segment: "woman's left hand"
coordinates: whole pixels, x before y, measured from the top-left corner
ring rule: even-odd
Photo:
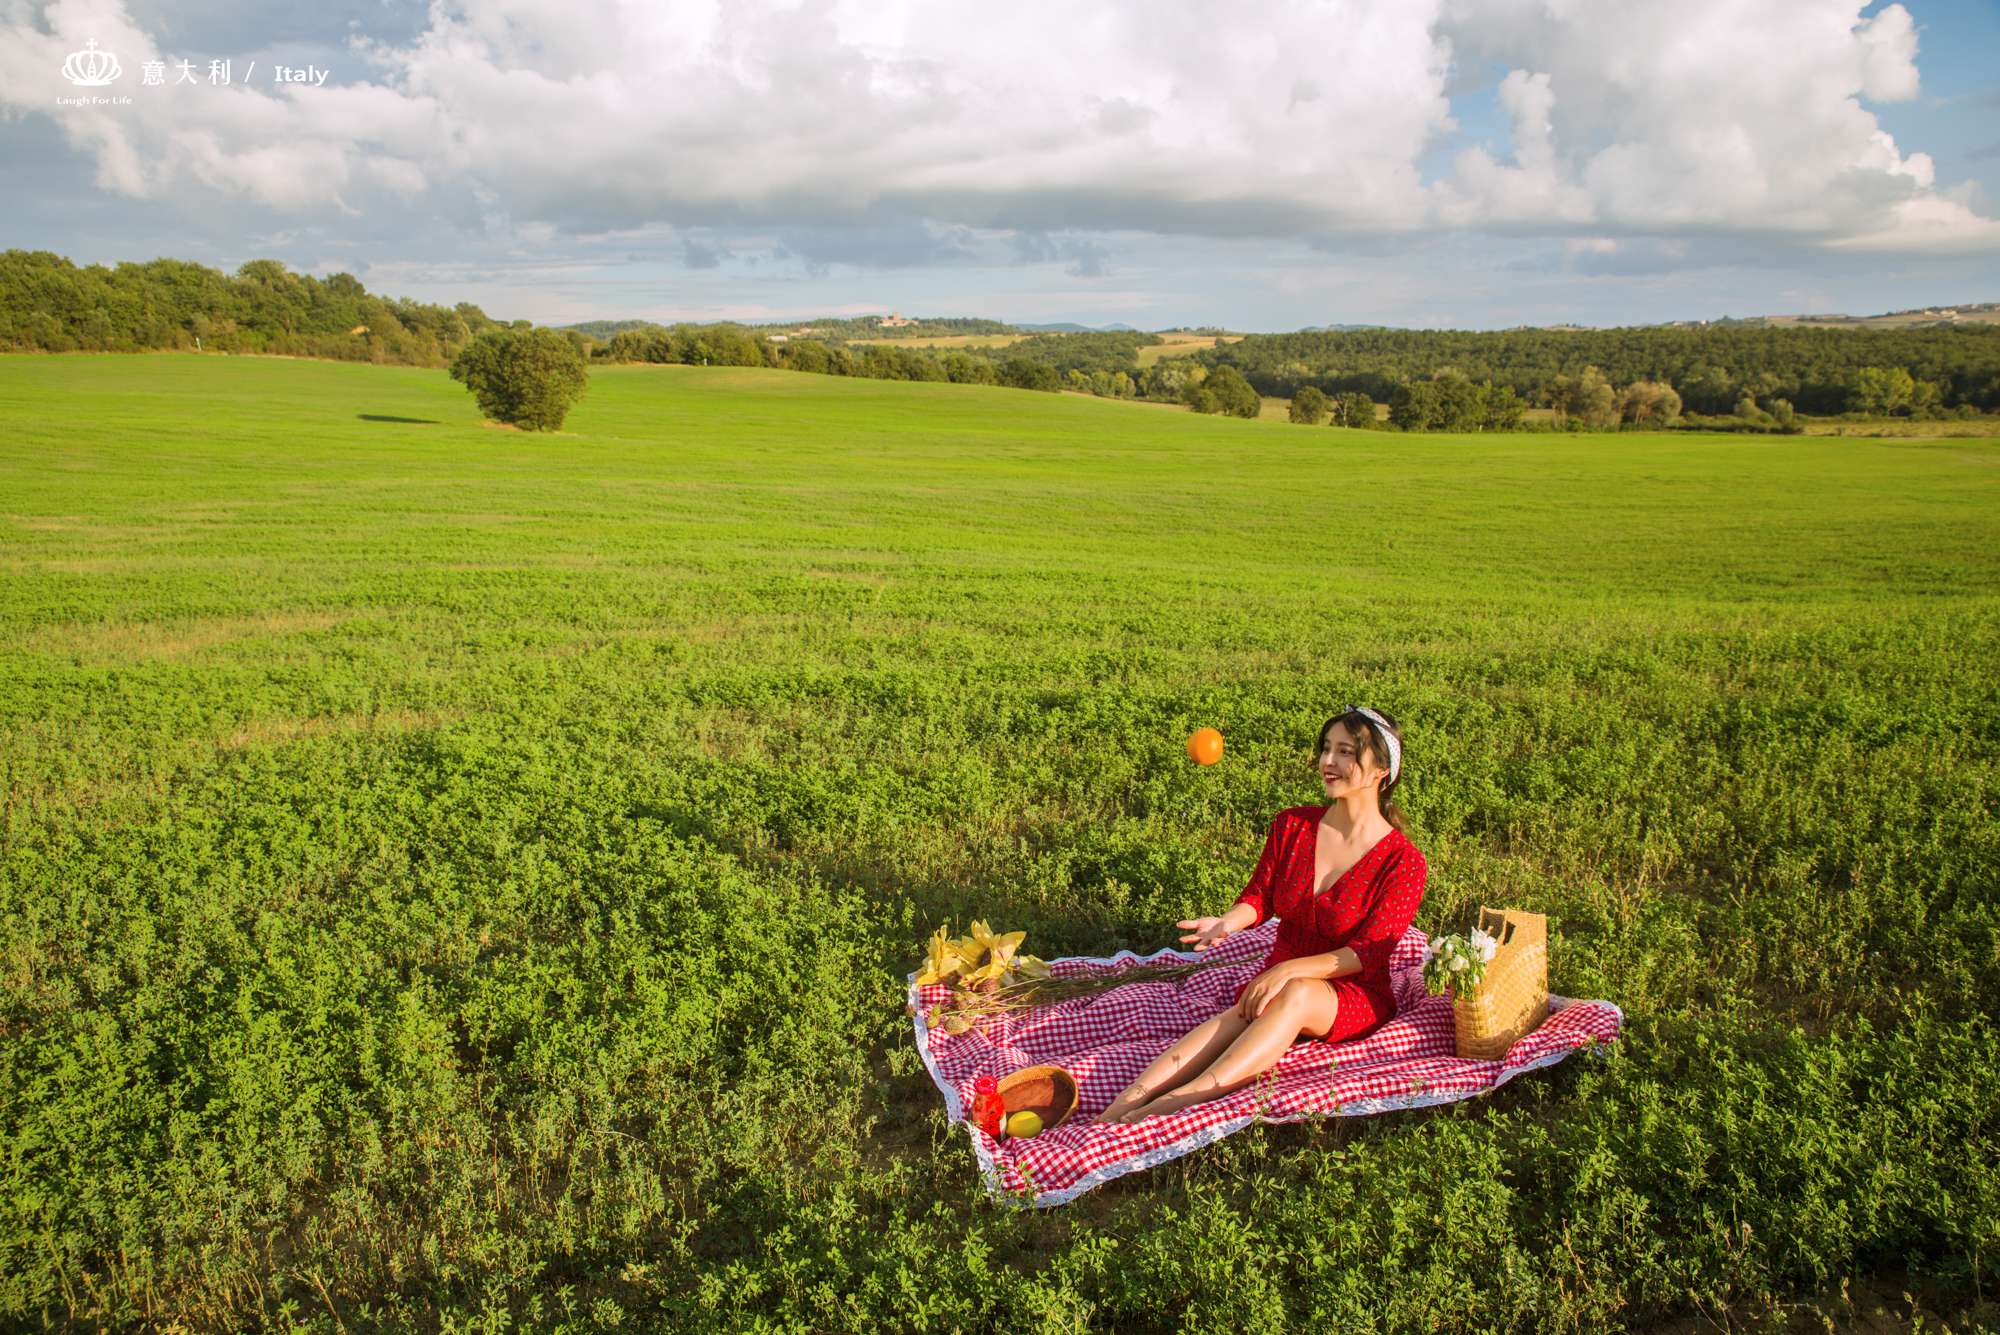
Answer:
[[[1237,1009],[1242,1020],[1247,1023],[1255,1021],[1266,1008],[1293,979],[1293,974],[1286,964],[1279,964],[1256,976],[1245,987],[1239,999]]]

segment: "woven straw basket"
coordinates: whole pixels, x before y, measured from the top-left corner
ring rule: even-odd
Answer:
[[[1456,1050],[1460,1059],[1499,1060],[1517,1040],[1539,1027],[1548,1014],[1546,916],[1511,910],[1495,911],[1481,907],[1480,927],[1500,943],[1474,995],[1454,1002]]]
[[[1033,1111],[1040,1117],[1044,1129],[1052,1129],[1067,1120],[1076,1108],[1079,1091],[1074,1078],[1060,1067],[1045,1065],[1025,1068],[1002,1078],[996,1087],[1007,1117],[1021,1111]]]

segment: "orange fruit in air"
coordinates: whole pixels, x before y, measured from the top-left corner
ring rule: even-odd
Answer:
[[[1221,733],[1213,728],[1203,728],[1194,733],[1188,740],[1187,749],[1190,758],[1204,766],[1213,765],[1222,757],[1224,745]]]

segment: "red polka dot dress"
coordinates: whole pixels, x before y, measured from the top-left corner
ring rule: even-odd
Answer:
[[[1390,955],[1413,920],[1425,886],[1427,870],[1423,855],[1401,832],[1392,829],[1322,894],[1314,894],[1315,857],[1319,825],[1327,807],[1296,807],[1280,813],[1274,821],[1257,868],[1238,903],[1251,905],[1260,923],[1275,915],[1282,920],[1264,970],[1289,960],[1349,948],[1363,965],[1360,973],[1329,980],[1340,1004],[1335,1025],[1322,1041],[1341,1042],[1364,1036],[1396,1015],[1388,973]]]

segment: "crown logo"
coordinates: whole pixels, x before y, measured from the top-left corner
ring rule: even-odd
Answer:
[[[70,54],[61,72],[73,84],[85,86],[101,86],[109,84],[121,76],[122,69],[113,53],[98,50],[95,39],[87,42],[87,50]]]

